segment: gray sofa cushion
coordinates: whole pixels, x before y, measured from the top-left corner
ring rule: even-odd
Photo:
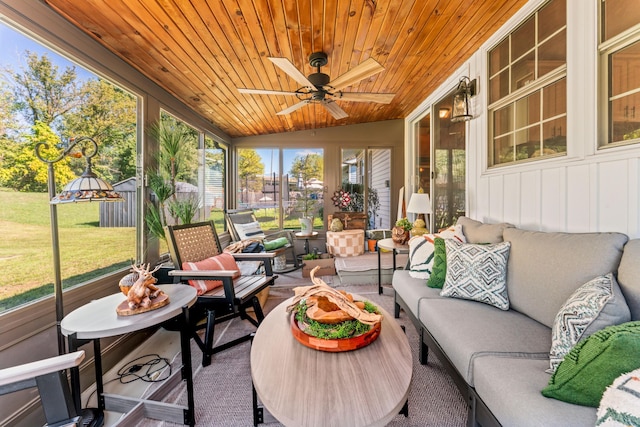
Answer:
[[[545,359],[548,365],[548,354],[551,343],[551,333],[549,328],[513,310],[504,311],[489,305],[471,301],[450,298],[436,299],[423,298],[419,304],[419,319],[442,348],[458,371],[471,386],[474,382],[473,359],[493,354],[509,354],[520,357]]]
[[[456,223],[462,225],[463,233],[468,243],[499,243],[503,241],[503,230],[506,228],[512,228],[515,226],[507,223],[493,224],[486,224],[461,215]]]
[[[565,427],[594,426],[596,421],[596,409],[589,407],[571,404],[542,396],[541,391],[548,384],[550,375],[544,372],[549,365],[549,360],[539,360],[493,356],[475,359],[474,366],[475,390],[503,426],[534,427]]]
[[[598,276],[617,271],[623,248],[628,239],[626,235],[619,233],[571,233],[526,231],[515,228],[506,228],[503,233],[505,241],[511,241],[511,246],[507,274],[507,288],[511,307],[552,328],[555,316],[568,297],[581,285]]]
[[[632,320],[640,320],[640,239],[635,239],[630,241],[625,245],[618,271],[618,282],[623,293],[630,310]]]
[[[440,289],[427,287],[425,279],[418,279],[411,277],[408,270],[396,270],[393,275],[392,284],[394,290],[408,306],[411,311],[416,318],[418,317],[418,305],[420,300],[424,298],[430,298],[443,299],[440,295]]]

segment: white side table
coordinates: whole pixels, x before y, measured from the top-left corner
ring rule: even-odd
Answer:
[[[381,280],[381,249],[392,251],[393,257],[393,270],[396,271],[396,255],[398,254],[409,253],[409,245],[407,244],[402,245],[394,242],[392,238],[388,238],[386,239],[382,239],[377,241],[378,253],[378,290],[379,294],[383,294],[383,290]]]
[[[146,411],[166,421],[193,426],[195,422],[194,411],[194,399],[189,332],[184,324],[188,321],[188,309],[197,299],[195,288],[182,284],[158,285],[169,296],[170,304],[154,310],[130,316],[119,316],[116,312],[116,308],[126,297],[120,292],[95,300],[78,308],[65,316],[61,323],[61,332],[68,337],[69,352],[76,351],[81,346],[93,340],[96,377],[96,390],[99,408],[121,413],[130,413],[137,405],[148,406],[153,410]],[[175,387],[180,379],[186,381],[188,407],[165,404],[158,401],[105,394],[103,387],[100,339],[142,330],[176,318],[181,322],[185,322],[180,329],[181,350],[183,367],[172,374],[152,397],[157,397]],[[77,407],[79,408],[81,395],[78,367],[71,369],[71,378]]]

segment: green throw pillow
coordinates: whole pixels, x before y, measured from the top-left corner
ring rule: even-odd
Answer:
[[[427,282],[427,286],[434,288],[442,288],[445,282],[447,266],[446,259],[446,252],[444,239],[440,237],[436,237],[434,240],[434,254],[432,272]]]
[[[281,237],[267,242],[268,241],[263,242],[266,251],[268,251],[280,248],[286,246],[289,242],[287,238],[285,237]]]
[[[621,374],[640,368],[640,321],[634,321],[604,328],[576,344],[559,365],[551,378],[547,387],[541,391],[544,396],[553,398],[567,402],[587,406],[598,407],[600,401],[605,390]]]

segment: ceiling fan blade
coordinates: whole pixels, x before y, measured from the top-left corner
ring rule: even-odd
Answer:
[[[369,58],[357,66],[338,77],[333,81],[329,83],[336,91],[340,90],[372,75],[381,72],[385,68],[372,58]]]
[[[314,87],[314,85],[309,81],[305,75],[301,72],[286,58],[279,58],[269,57],[268,59],[270,60],[292,78],[296,81],[303,86],[308,87]]]
[[[322,102],[322,104],[327,111],[332,115],[334,119],[339,120],[348,117],[348,115],[339,105],[332,101],[324,101],[326,102]]]
[[[342,100],[356,102],[372,102],[384,104],[388,104],[392,101],[396,94],[390,93],[356,93],[358,92],[346,93],[340,92],[334,95],[336,98]]]
[[[274,90],[256,89],[237,88],[237,89],[240,93],[249,94],[273,95],[291,95],[295,96],[299,94],[297,92],[279,91]]]
[[[308,104],[310,100],[303,100],[277,113],[277,115],[286,115],[291,113]]]

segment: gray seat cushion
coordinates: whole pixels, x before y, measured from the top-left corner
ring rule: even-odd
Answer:
[[[492,356],[476,359],[474,363],[475,390],[503,426],[534,427],[571,427],[594,426],[596,421],[596,409],[589,407],[571,404],[542,396],[541,391],[548,383],[550,375],[544,372],[549,365],[549,360],[540,360]]]
[[[623,248],[628,239],[626,235],[619,233],[571,233],[526,231],[515,228],[504,228],[504,241],[511,241],[511,246],[507,271],[507,288],[511,308],[520,312],[552,328],[556,314],[571,294],[579,287],[598,276],[617,271]]]
[[[640,320],[640,239],[629,240],[625,246],[618,270],[618,283],[625,297],[626,301],[631,313],[631,320]]]
[[[490,243],[499,243],[503,241],[503,230],[506,228],[512,228],[515,226],[509,223],[489,224],[483,223],[464,216],[460,216],[456,223],[462,225],[463,233],[468,243],[475,243],[479,244]]]
[[[425,279],[419,279],[411,277],[408,270],[396,270],[393,275],[392,284],[394,290],[407,305],[415,317],[418,318],[418,305],[420,300],[424,298],[433,298],[440,299],[444,298],[439,295],[440,289],[427,287]]]
[[[513,310],[504,311],[489,305],[472,301],[451,298],[435,299],[423,298],[419,304],[419,318],[444,351],[457,370],[470,385],[474,385],[474,359],[496,354],[508,354],[514,357],[546,359],[548,364],[548,356],[551,343],[551,332],[549,328]]]

